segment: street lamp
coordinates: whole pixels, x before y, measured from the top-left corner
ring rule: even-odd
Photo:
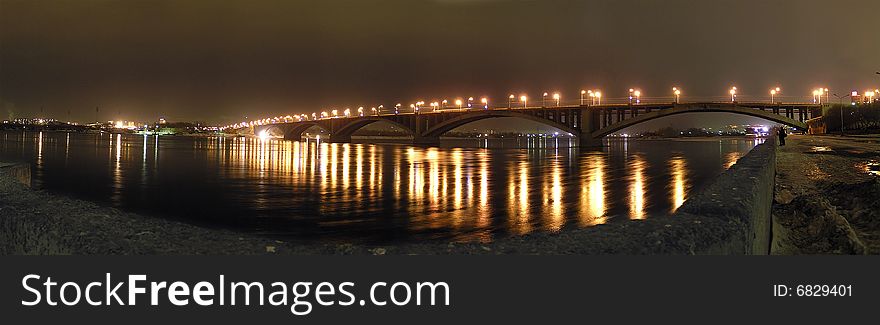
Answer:
[[[488,110],[488,98],[484,97],[482,98],[481,99],[481,103],[483,104],[484,108],[484,109]]]
[[[363,107],[359,107],[358,110],[358,115],[362,117],[363,115],[364,117],[364,109]]]
[[[333,117],[337,117],[338,115],[338,110],[335,109],[331,111],[331,113]]]
[[[455,101],[455,105],[459,108],[460,111],[462,109],[462,105],[463,103],[461,99],[456,99]]]
[[[527,96],[525,95],[521,95],[520,98],[521,103],[522,101],[523,107],[523,108],[527,108]]]
[[[673,87],[673,93],[675,97],[675,103],[679,103],[680,96],[681,94],[681,90],[676,87]]]
[[[596,99],[596,103],[597,105],[601,105],[601,101],[602,93],[599,91],[597,91],[593,93]]]
[[[875,95],[875,91],[871,90],[869,90],[865,92],[865,96],[866,96],[868,104],[873,102],[873,98],[876,94]]]
[[[446,109],[445,108],[447,107],[448,101],[444,99],[441,103],[442,103],[442,108]]]
[[[399,114],[400,110],[400,107],[403,106],[399,103],[398,102],[395,106],[395,109],[394,113],[395,115]]]
[[[513,94],[509,95],[508,108],[509,109],[513,108],[512,107],[512,101],[513,101],[515,97]]]
[[[379,105],[377,108],[377,116],[382,114],[381,113],[381,112],[384,107],[384,105]]]
[[[374,115],[378,116],[378,112],[376,107],[371,107],[371,110],[373,114]]]
[[[547,91],[546,93],[545,91],[542,96],[542,103],[541,101],[542,105],[540,106],[545,107],[545,100],[548,95]]]
[[[474,100],[473,96],[468,98],[467,106],[469,109],[472,108],[472,103]]]
[[[588,92],[585,90],[581,90],[580,93],[580,105],[584,106],[583,105],[585,104],[584,99],[584,95]]]
[[[560,105],[560,99],[561,97],[559,93],[554,93],[552,96],[556,103],[556,107],[559,107]]]
[[[640,103],[640,97],[641,93],[640,90],[636,90],[632,93],[636,96],[636,102],[637,104]]]
[[[736,102],[736,97],[737,89],[736,87],[732,87],[729,91],[729,93],[731,96],[731,100],[732,102]]]
[[[630,106],[632,104],[634,89],[630,88],[629,91],[629,95],[628,97]]]
[[[343,113],[344,116],[346,117],[350,117],[351,115],[351,110],[348,108],[346,108]]]
[[[817,90],[813,90],[813,103],[816,103],[819,95],[819,91],[816,89]],[[821,100],[819,98],[819,104],[821,104]]]
[[[775,96],[781,92],[780,86],[775,88],[770,90],[771,99],[771,103],[775,103]]]

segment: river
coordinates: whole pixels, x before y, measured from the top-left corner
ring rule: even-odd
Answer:
[[[123,134],[0,131],[0,160],[32,162],[34,188],[86,200],[132,212],[213,227],[221,227],[303,241],[337,241],[375,243],[407,242],[441,238],[456,241],[490,241],[495,237],[545,232],[668,215],[681,205],[692,192],[707,184],[763,139],[647,140],[610,140],[607,147],[595,151],[569,147],[569,139],[496,139],[446,141],[439,149],[390,144],[337,144],[236,137],[200,137],[127,135]]]

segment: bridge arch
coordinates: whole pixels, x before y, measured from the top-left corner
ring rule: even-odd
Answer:
[[[687,113],[708,112],[723,112],[739,114],[757,117],[800,129],[806,129],[806,123],[775,113],[758,109],[739,106],[720,106],[716,107],[706,106],[697,106],[690,105],[686,106],[676,106],[672,108],[659,110],[648,113],[643,113],[607,126],[591,133],[592,138],[600,138],[634,125],[655,119],[669,116]]]
[[[563,131],[575,135],[581,134],[579,130],[571,126],[555,121],[538,116],[523,113],[512,110],[484,110],[482,111],[475,111],[440,122],[422,133],[421,136],[427,138],[438,138],[443,134],[461,126],[474,122],[486,119],[506,117],[520,118],[540,123]]]
[[[284,139],[299,141],[302,137],[303,132],[312,127],[317,126],[325,131],[329,133],[330,131],[327,127],[314,121],[302,121],[304,122],[277,124],[271,124],[255,127],[254,132],[255,135],[260,135],[263,131],[270,132],[274,131],[283,135]]]
[[[389,118],[384,118],[380,116],[365,116],[353,120],[349,123],[345,124],[338,128],[333,132],[334,136],[346,137],[350,137],[357,131],[368,125],[378,122],[384,122],[404,130],[410,134],[415,136],[415,134],[411,128],[411,127]]]

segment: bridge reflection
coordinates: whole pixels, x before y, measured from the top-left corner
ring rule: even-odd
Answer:
[[[650,217],[649,184],[653,182],[648,161],[642,154],[634,153],[626,155],[624,170],[610,169],[609,153],[596,151],[562,155],[547,149],[519,151],[503,161],[495,161],[488,150],[449,149],[330,143],[315,141],[297,142],[248,138],[230,138],[214,142],[221,166],[226,178],[243,180],[258,177],[257,183],[319,189],[321,201],[332,202],[318,207],[322,214],[332,215],[361,209],[367,214],[380,214],[384,211],[404,211],[407,216],[378,221],[404,225],[409,231],[420,233],[453,232],[459,239],[489,241],[500,227],[514,234],[527,234],[538,230],[553,232],[569,227],[585,227],[605,223],[622,213],[624,218],[643,219]],[[673,212],[685,202],[690,186],[688,161],[683,155],[673,155],[666,163],[665,177],[669,180],[665,194],[655,193],[651,196],[668,197],[669,212]],[[323,226],[332,227],[345,223],[368,222],[350,215],[347,221],[319,221]],[[740,155],[737,151],[720,158],[726,167]],[[611,187],[625,188],[626,198],[612,197]],[[253,194],[258,200],[266,194],[259,191]],[[624,204],[616,210],[615,204]]]

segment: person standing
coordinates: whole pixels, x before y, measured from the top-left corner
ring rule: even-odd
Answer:
[[[781,146],[785,146],[786,132],[783,126],[778,129],[779,145]]]

